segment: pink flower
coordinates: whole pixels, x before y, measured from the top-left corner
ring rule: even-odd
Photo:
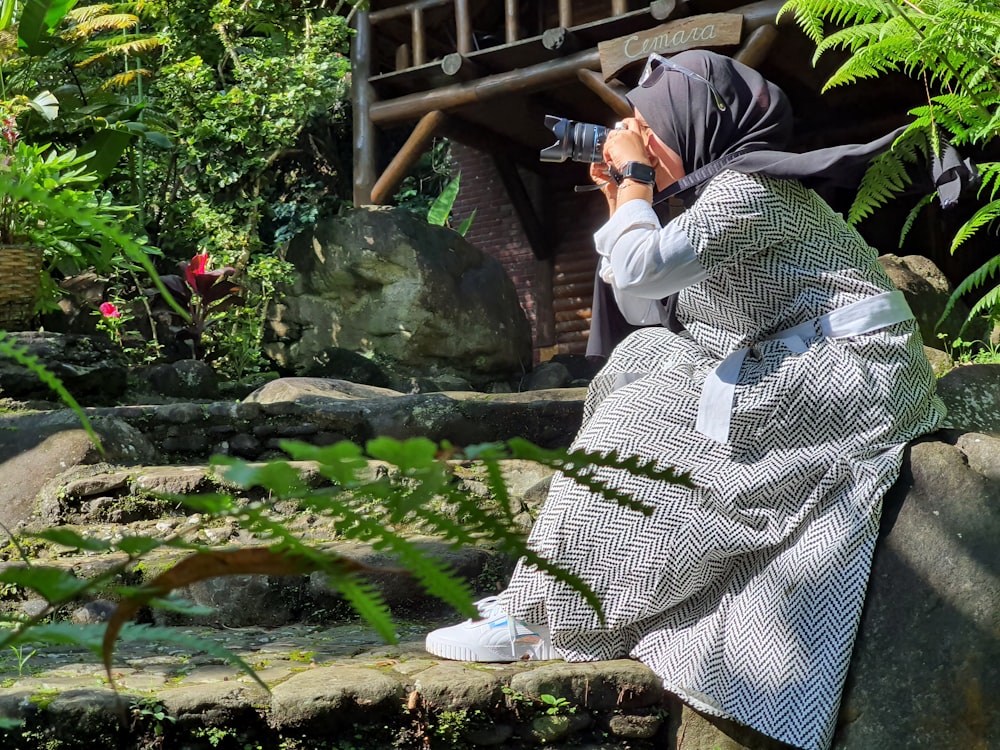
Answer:
[[[99,309],[102,315],[106,318],[113,318],[117,319],[121,317],[121,313],[113,303],[105,302],[100,305]]]

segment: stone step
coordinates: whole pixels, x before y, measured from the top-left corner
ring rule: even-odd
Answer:
[[[720,723],[716,726],[676,702],[647,668],[631,659],[570,665],[559,661],[504,664],[466,664],[435,659],[422,649],[427,630],[450,622],[441,619],[399,622],[397,644],[385,644],[365,625],[258,627],[223,629],[173,628],[176,635],[205,638],[230,650],[256,671],[266,690],[226,660],[171,643],[119,642],[112,671],[114,692],[102,667],[91,653],[50,645],[0,657],[0,717],[24,721],[22,727],[0,732],[1,747],[116,748],[221,748],[381,750],[392,748],[569,747],[586,750],[651,750],[655,748],[777,748],[781,746],[747,730]]]

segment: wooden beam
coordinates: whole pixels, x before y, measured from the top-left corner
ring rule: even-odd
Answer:
[[[588,69],[580,69],[577,73],[578,80],[594,93],[619,117],[632,117],[632,108],[625,96],[620,93],[607,84],[599,73]]]
[[[416,119],[428,112],[437,109],[446,110],[515,93],[529,93],[574,79],[578,69],[585,68],[598,71],[600,64],[599,52],[595,48],[574,55],[464,83],[447,86],[403,96],[373,104],[370,109],[370,116],[373,123],[381,126]]]
[[[369,81],[372,71],[372,39],[370,19],[368,12],[359,12],[355,18],[355,33],[352,45],[351,61],[352,65],[353,157],[353,201],[356,206],[364,205],[369,202],[372,189],[375,182],[376,130],[370,116],[370,110],[373,103],[374,93]]]
[[[578,40],[568,28],[564,27],[558,27],[544,30],[542,36],[542,43],[545,48],[552,51],[557,51],[563,54],[569,54],[579,51],[580,45]]]
[[[457,52],[445,55],[442,59],[441,64],[441,68],[444,73],[461,81],[467,81],[476,78],[480,78],[484,76],[484,72],[482,68],[467,57]]]
[[[765,24],[753,30],[743,43],[740,48],[733,56],[735,60],[754,68],[760,65],[766,58],[771,48],[778,37],[777,27],[772,24]]]
[[[686,10],[686,2],[681,0],[679,9],[677,0],[653,0],[650,4],[650,13],[655,20],[664,21],[670,18],[679,10],[683,12]],[[678,15],[682,15],[679,11]]]
[[[388,203],[419,158],[426,152],[434,138],[439,132],[448,117],[442,112],[437,110],[428,113],[422,117],[400,150],[393,158],[372,189],[370,197],[372,204],[381,205]]]
[[[402,17],[411,14],[413,10],[418,8],[422,10],[449,5],[452,5],[453,0],[413,0],[415,1],[401,5],[376,11],[368,12],[369,17],[369,21],[372,25],[376,25],[384,21]]]
[[[509,160],[493,155],[493,161],[506,191],[509,200],[519,218],[535,258],[541,260],[552,256],[553,246],[542,223],[537,214],[515,164]]]

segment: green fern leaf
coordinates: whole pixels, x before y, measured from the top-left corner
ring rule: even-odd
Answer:
[[[975,214],[960,227],[953,238],[950,249],[952,254],[966,241],[974,235],[982,228],[996,221],[1000,216],[1000,201],[993,201],[977,209]]]
[[[923,209],[933,201],[933,193],[922,197],[910,211],[905,219],[900,232],[899,245],[901,249],[915,221]]]
[[[935,326],[940,327],[953,310],[955,305],[967,294],[978,289],[986,284],[989,280],[995,276],[1000,268],[1000,254],[990,259],[960,283],[951,294],[940,317]],[[967,319],[968,323],[971,319],[971,313]]]
[[[976,318],[985,315],[994,321],[1000,313],[1000,285],[990,290],[972,306],[966,321],[966,325]]]
[[[856,198],[849,210],[847,221],[851,224],[856,224],[873,213],[875,209],[883,205],[903,190],[910,182],[904,161],[898,152],[890,151],[877,156],[862,179]]]

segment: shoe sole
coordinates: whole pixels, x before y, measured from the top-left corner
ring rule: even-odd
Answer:
[[[425,650],[440,658],[457,661],[487,663],[512,663],[522,661],[546,661],[559,658],[552,653],[553,649],[547,643],[537,653],[526,652],[521,657],[507,656],[502,656],[491,651],[482,651],[472,648],[465,644],[453,642],[430,636],[425,640]],[[547,630],[543,637],[547,639],[548,635]]]

